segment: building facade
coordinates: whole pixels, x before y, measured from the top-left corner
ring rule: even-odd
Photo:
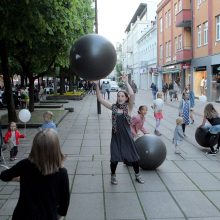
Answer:
[[[220,101],[220,9],[218,1],[208,0],[162,0],[158,5],[157,13],[158,33],[158,48],[158,67],[163,75],[163,82],[178,81],[182,89],[183,89],[186,84],[190,83],[195,93],[196,98],[202,95],[207,95],[208,101]]]

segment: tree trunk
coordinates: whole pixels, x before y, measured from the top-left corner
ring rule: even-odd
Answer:
[[[34,80],[35,80],[34,76],[30,73],[28,73],[29,79],[29,110],[30,112],[34,112]]]
[[[17,122],[17,118],[15,106],[13,96],[11,83],[8,66],[8,54],[6,42],[5,40],[1,40],[0,43],[0,55],[2,68],[4,83],[5,91],[4,89],[6,99],[8,114],[8,122],[14,121]]]
[[[65,81],[62,71],[60,73],[60,95],[63,95],[65,91]]]

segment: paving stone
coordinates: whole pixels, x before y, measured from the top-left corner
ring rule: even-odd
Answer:
[[[214,205],[199,191],[185,191],[181,193],[177,191],[172,191],[172,193],[177,202],[180,206],[183,211],[187,217],[188,218],[196,217],[200,219],[200,218],[205,217],[219,217],[220,219],[220,213]]]
[[[175,162],[180,169],[184,172],[195,172],[197,173],[202,172],[206,172],[206,170],[202,167],[195,161],[177,161]]]
[[[174,219],[182,217],[184,217],[183,213],[181,211],[171,196],[168,192],[139,192],[138,194],[143,207],[147,217],[147,219],[150,218],[154,219],[155,218],[159,218]]]
[[[138,199],[136,194],[134,193],[105,193],[105,197],[106,213],[107,220],[119,219],[128,220],[132,220],[136,219],[140,220],[144,220],[145,218]]]
[[[87,193],[83,194],[71,194],[70,203],[70,204],[67,215],[65,219],[68,220],[74,220],[72,219],[81,220],[103,220],[105,219],[104,214],[104,209],[103,194],[101,193]]]
[[[102,168],[101,161],[79,161],[77,167],[76,175],[77,174],[86,174],[90,175],[95,174],[100,174],[101,176],[102,172]]]

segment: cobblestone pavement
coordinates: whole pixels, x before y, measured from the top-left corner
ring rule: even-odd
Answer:
[[[111,112],[103,107],[100,115],[97,114],[97,103],[95,95],[88,95],[81,101],[72,101],[65,105],[65,107],[74,107],[74,112],[67,115],[59,125],[58,128],[62,150],[67,156],[65,164],[68,170],[70,182],[71,199],[66,220],[136,220],[153,219],[168,220],[185,219],[220,220],[220,154],[213,156],[205,155],[207,149],[199,146],[196,142],[194,136],[197,126],[201,124],[203,110],[206,103],[196,101],[195,114],[195,123],[186,127],[186,136],[181,147],[181,155],[175,154],[172,142],[173,133],[175,125],[175,119],[178,115],[178,101],[171,102],[169,101],[165,104],[164,111],[164,118],[161,124],[161,140],[166,144],[167,150],[167,156],[162,165],[155,170],[149,171],[141,170],[141,174],[146,183],[142,185],[135,182],[132,168],[120,163],[116,171],[119,183],[117,186],[110,184],[109,153],[109,149],[111,134]],[[19,193],[19,184],[14,182],[0,182],[0,220],[10,219],[17,201]],[[145,127],[153,134],[155,122],[150,106],[152,102],[151,91],[140,90],[136,95],[134,114],[136,113],[139,106],[144,104],[149,107]],[[36,129],[26,129],[27,138],[23,140],[18,153],[18,160],[28,156],[33,138],[37,131]],[[116,93],[112,93],[111,101],[115,102],[115,97]],[[220,104],[214,103],[219,112],[220,112]],[[10,166],[15,163],[7,161],[7,165]]]

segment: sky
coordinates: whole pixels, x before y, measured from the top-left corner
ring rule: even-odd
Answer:
[[[148,16],[148,20],[154,20],[154,19],[156,15],[157,4],[162,0],[107,0],[97,0],[98,14],[98,34],[99,34],[105,37],[115,45],[116,45],[117,42],[122,42],[122,39],[126,37],[124,32],[138,7],[140,3],[147,3],[148,7],[147,11],[148,13],[147,18]]]

